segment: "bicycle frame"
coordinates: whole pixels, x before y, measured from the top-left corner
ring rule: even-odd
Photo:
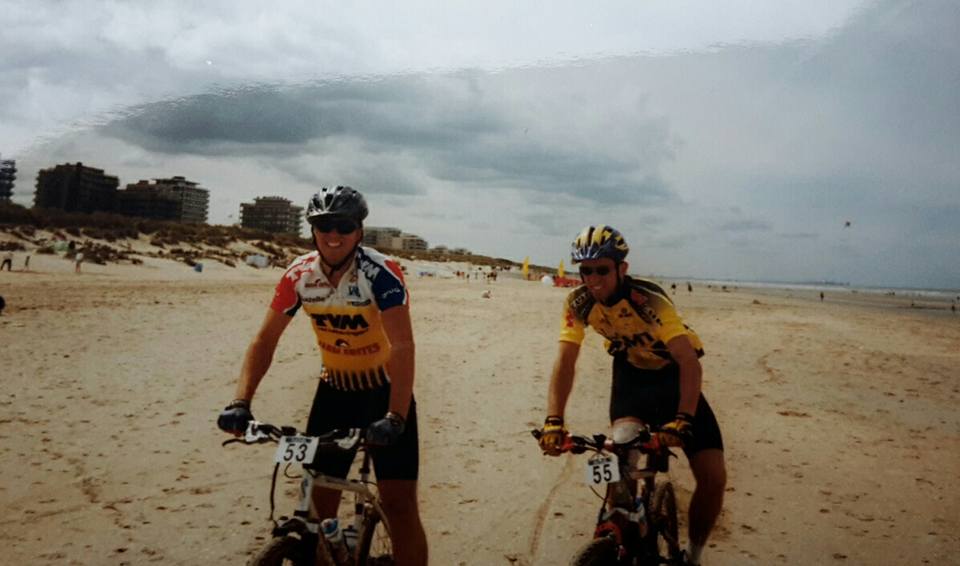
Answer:
[[[646,453],[646,467],[639,469],[630,467],[629,458],[624,458],[630,450],[640,450],[633,448],[622,450],[609,447],[605,450],[618,454],[621,477],[619,481],[607,484],[606,492],[597,516],[597,523],[594,534],[595,538],[612,534],[617,542],[628,554],[641,554],[645,544],[655,544],[655,532],[650,511],[652,507],[652,497],[655,489],[657,474],[668,471],[668,453]],[[640,523],[641,514],[639,509],[634,509],[635,505],[634,498],[639,495],[645,521]],[[624,531],[624,526],[637,525],[636,532]],[[641,480],[642,486],[635,486],[630,483]]]
[[[359,533],[368,505],[378,517],[388,534],[392,532],[388,519],[384,512],[377,495],[368,487],[370,483],[371,457],[367,447],[361,444],[359,448],[363,453],[363,461],[358,471],[360,479],[347,479],[329,476],[305,467],[303,477],[300,483],[300,498],[292,518],[280,517],[281,523],[272,519],[275,508],[274,498],[279,462],[275,467],[271,484],[270,505],[270,518],[274,523],[273,536],[282,536],[288,533],[319,535],[321,519],[316,511],[312,495],[314,487],[354,493],[355,499],[354,527]],[[236,442],[247,444],[255,444],[268,442],[276,443],[281,436],[298,435],[297,431],[291,427],[277,427],[268,424],[251,421],[245,434],[242,438],[231,439],[223,442],[223,446]],[[351,429],[352,436],[347,439],[348,445],[339,447],[343,449],[350,449],[359,442],[359,429]]]
[[[673,512],[673,522],[663,523],[658,509],[664,500],[675,501],[669,480],[659,485],[656,480],[658,474],[669,471],[670,446],[678,446],[674,437],[645,428],[633,441],[617,444],[601,433],[593,436],[567,435],[558,450],[576,454],[591,451],[600,455],[607,453],[616,455],[621,479],[606,484],[606,489],[595,526],[593,542],[581,551],[588,554],[579,555],[578,560],[589,556],[596,559],[596,552],[615,552],[618,561],[640,558],[658,564],[674,564],[678,555],[676,534],[663,530],[671,523],[676,530],[676,518]],[[633,451],[646,455],[645,467],[639,469],[630,464]],[[670,547],[670,557],[660,555],[658,537],[662,537]],[[610,540],[605,550],[593,543]],[[538,439],[542,436],[540,430],[532,430],[533,436]],[[637,481],[643,482],[641,486],[635,485]]]
[[[300,485],[300,500],[294,515],[304,521],[308,531],[313,534],[319,534],[319,523],[312,495],[313,488],[324,488],[344,492],[350,492],[355,494],[354,521],[354,527],[359,531],[361,524],[365,505],[370,505],[380,517],[388,533],[391,532],[388,520],[380,504],[379,498],[368,488],[370,471],[370,454],[365,450],[362,464],[359,470],[359,479],[344,479],[325,475],[304,467],[304,475]]]

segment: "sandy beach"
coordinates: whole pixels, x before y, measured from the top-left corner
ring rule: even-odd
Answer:
[[[220,446],[225,437],[214,425],[217,413],[231,398],[243,351],[263,317],[281,270],[208,264],[201,274],[173,261],[148,258],[142,266],[84,265],[81,275],[59,256],[32,256],[31,271],[0,272],[0,292],[8,304],[0,319],[0,362],[4,386],[0,399],[0,535],[8,564],[219,564],[243,562],[267,538],[272,447]],[[911,298],[827,294],[823,303],[812,292],[678,287],[675,303],[705,344],[705,389],[724,432],[729,475],[725,509],[703,561],[707,564],[941,564],[955,562],[960,546],[960,410],[960,316],[941,304],[910,309]],[[417,348],[416,386],[421,428],[420,500],[434,565],[561,565],[589,538],[598,502],[582,480],[584,457],[542,457],[528,430],[542,423],[549,372],[555,352],[563,290],[503,277],[495,284],[412,275],[408,278]],[[295,320],[281,341],[274,363],[253,404],[254,414],[264,421],[304,425],[321,360],[306,320]],[[588,333],[567,418],[571,430],[600,433],[606,426],[610,361],[598,336]],[[684,511],[693,481],[682,456],[671,471]],[[279,513],[290,512],[295,481],[278,490]]]

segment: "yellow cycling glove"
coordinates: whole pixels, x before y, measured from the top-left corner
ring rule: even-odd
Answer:
[[[694,416],[687,413],[681,412],[675,416],[675,419],[665,424],[660,428],[660,432],[671,435],[679,441],[681,446],[687,446],[693,439],[693,426]]]
[[[551,415],[547,417],[540,434],[539,443],[542,450],[545,454],[556,456],[562,453],[562,445],[567,433],[562,416]]]

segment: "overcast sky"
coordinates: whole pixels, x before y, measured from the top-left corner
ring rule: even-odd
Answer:
[[[38,168],[79,160],[120,177],[121,184],[180,174],[211,190],[211,223],[235,223],[241,203],[263,195],[282,195],[302,205],[321,185],[350,184],[366,194],[372,210],[369,225],[391,225],[424,237],[433,245],[464,246],[479,253],[552,265],[568,257],[569,242],[583,224],[608,223],[622,230],[630,245],[632,272],[664,275],[790,281],[840,281],[860,285],[960,288],[960,3],[953,1],[683,1],[602,3],[591,9],[581,2],[461,2],[345,3],[16,2],[0,2],[0,154],[19,161],[14,200],[29,205]]]

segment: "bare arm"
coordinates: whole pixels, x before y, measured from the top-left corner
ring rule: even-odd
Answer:
[[[575,367],[581,345],[572,342],[560,341],[558,352],[551,377],[548,394],[547,416],[563,416],[566,404],[572,388],[575,374]]]
[[[408,305],[401,305],[389,309],[382,312],[382,320],[387,337],[391,345],[391,356],[387,364],[387,369],[391,382],[389,410],[406,418],[412,397],[415,368],[415,349],[411,319]]]
[[[236,399],[251,400],[260,382],[270,367],[277,344],[282,334],[292,319],[292,317],[269,308],[260,328],[247,349],[236,390]]]
[[[687,336],[681,335],[673,338],[667,343],[667,347],[679,367],[680,399],[677,411],[691,415],[695,415],[696,409],[702,387],[702,367],[697,356],[696,352]]]

